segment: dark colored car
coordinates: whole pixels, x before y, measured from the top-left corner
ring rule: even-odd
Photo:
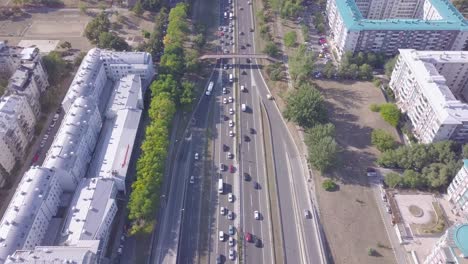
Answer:
[[[225,152],[229,150],[229,146],[228,146],[225,144],[223,144],[223,151],[225,151]]]
[[[250,181],[251,178],[249,174],[245,172],[244,173],[244,180],[246,181]]]
[[[260,189],[260,187],[259,183],[255,181],[254,184],[254,188],[256,189]]]
[[[250,140],[250,138],[246,135],[244,135],[244,141],[249,142]]]
[[[256,237],[254,239],[254,243],[256,247],[261,248],[262,246],[262,242],[260,238]]]
[[[255,134],[255,129],[253,128],[251,128],[249,129],[251,134]]]
[[[247,48],[243,45],[241,45],[241,49],[244,49]]]
[[[246,61],[246,63],[251,63],[251,62],[250,58],[247,58]]]

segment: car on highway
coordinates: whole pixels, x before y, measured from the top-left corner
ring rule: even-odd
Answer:
[[[222,264],[223,256],[224,255],[219,255],[216,260],[216,263],[218,264]]]
[[[304,209],[304,215],[305,219],[309,219],[310,217],[310,211],[306,209]]]
[[[220,215],[225,215],[227,210],[225,207],[220,207]]]
[[[244,180],[246,181],[250,181],[251,178],[249,174],[245,172],[244,173]]]
[[[234,110],[231,108],[230,107],[229,112],[231,115],[234,114]]]
[[[219,231],[219,241],[224,241],[224,232],[223,231]]]
[[[233,102],[233,98],[230,96],[228,99],[229,103],[232,103]]]
[[[255,210],[257,211],[254,211],[254,219],[256,220],[260,220],[260,215],[259,211]]]
[[[249,142],[250,140],[249,136],[245,135],[244,136],[244,140],[245,142]]]
[[[245,45],[241,45],[241,49],[246,49]]]
[[[249,58],[247,58],[246,61],[246,63],[251,63],[251,59]]]
[[[240,88],[242,92],[246,92],[246,89],[244,85],[240,85],[242,86]]]
[[[231,173],[234,173],[235,168],[234,168],[233,164],[232,166],[231,164],[229,169]]]
[[[223,98],[223,103],[226,104],[228,103],[227,98]]]
[[[227,217],[229,220],[233,220],[234,216],[234,213],[231,211],[229,211],[227,215]]]
[[[234,125],[233,121],[231,120],[229,120],[229,127],[233,127]]]
[[[191,179],[189,180],[191,184],[194,184],[195,180],[194,176],[193,175],[189,178]]]
[[[225,144],[223,144],[223,151],[228,151],[229,149],[229,147]]]
[[[252,184],[254,184],[254,188],[256,189],[260,189],[260,186],[258,182],[256,181]]]
[[[225,167],[223,163],[220,163],[220,164],[219,168],[221,172],[225,170]]]
[[[232,131],[233,130],[229,131],[229,136],[232,137],[234,136],[234,132]]]
[[[235,243],[235,241],[233,237],[229,237],[229,241],[227,242],[229,242],[229,246],[233,247]]]
[[[235,253],[233,249],[229,249],[229,258],[230,260],[234,260],[235,258]]]
[[[252,242],[252,235],[250,233],[246,232],[245,233],[245,241],[248,242]]]
[[[229,225],[228,232],[230,236],[231,234],[231,236],[235,234],[235,227],[233,225]]]
[[[232,203],[233,201],[234,203],[234,197],[232,193],[229,193],[228,196],[228,201]]]
[[[195,152],[194,157],[195,160],[198,160],[199,158],[199,153],[197,152]]]
[[[222,91],[224,93],[222,94],[227,94],[227,89],[224,87]]]
[[[227,115],[223,115],[223,117],[225,121],[229,120],[229,117]]]
[[[224,70],[227,70],[228,68],[227,64],[224,64],[223,67]]]
[[[233,159],[233,153],[229,152],[227,154],[227,158],[229,159]]]
[[[250,134],[255,134],[255,129],[254,128],[250,128],[250,130],[249,128]]]
[[[255,236],[255,240],[254,243],[257,248],[261,248],[262,246],[262,242],[260,238],[256,237]]]
[[[242,31],[241,30],[240,35],[244,35],[244,32]]]

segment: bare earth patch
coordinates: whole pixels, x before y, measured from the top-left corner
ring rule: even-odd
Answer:
[[[319,204],[321,219],[325,232],[335,263],[395,263],[394,255],[391,250],[379,250],[380,257],[368,256],[367,248],[376,247],[377,243],[390,244],[372,191],[367,183],[366,168],[372,165],[377,157],[378,151],[371,146],[370,135],[373,129],[380,128],[393,133],[396,139],[398,138],[395,130],[381,119],[378,113],[374,113],[369,110],[369,105],[375,103],[379,104],[386,102],[380,90],[376,88],[369,82],[339,82],[318,80],[316,81],[329,105],[330,121],[336,125],[336,139],[343,150],[340,156],[340,167],[329,176],[336,179],[340,186],[339,191],[330,193],[325,191],[320,187],[316,188]],[[315,177],[316,186],[320,186],[324,178]]]

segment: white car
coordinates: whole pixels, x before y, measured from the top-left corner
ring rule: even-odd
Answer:
[[[229,103],[232,103],[233,102],[233,98],[231,97],[228,98]]]
[[[244,91],[246,90],[244,85],[240,85],[242,86],[240,88],[242,92],[246,92]]]
[[[233,201],[234,203],[234,197],[232,193],[229,193],[228,196],[228,201],[232,203]]]
[[[219,231],[219,241],[224,241],[224,232],[223,231]]]
[[[227,70],[228,68],[227,64],[224,64],[223,67],[224,70]]]
[[[199,155],[197,151],[194,156],[194,159],[197,160],[199,159]]]
[[[229,131],[229,135],[230,137],[234,137],[234,133],[231,129],[231,131]]]
[[[233,237],[229,237],[229,246],[233,247],[235,242],[233,241],[235,241]]]
[[[235,258],[235,253],[233,249],[229,249],[229,258],[230,260],[234,260]]]
[[[226,104],[228,103],[227,98],[223,98],[223,103]]]
[[[231,115],[234,114],[234,110],[231,108],[230,107],[229,112]]]
[[[223,163],[220,163],[220,164],[219,168],[221,172],[224,171],[225,167]]]
[[[234,125],[233,121],[231,120],[229,120],[229,127],[233,127]]]
[[[224,87],[222,91],[224,95],[225,94],[227,93],[227,89]]]
[[[195,180],[194,176],[192,175],[190,178],[190,183],[193,184],[194,184]]]
[[[233,154],[230,152],[227,153],[227,158],[230,159],[234,158],[233,157]]]
[[[224,207],[220,207],[220,215],[225,215],[226,213],[226,208]]]
[[[229,211],[227,217],[230,221],[231,220],[234,218],[234,215],[232,211]]]
[[[260,218],[260,216],[259,211],[254,211],[254,216],[255,220],[259,220]]]

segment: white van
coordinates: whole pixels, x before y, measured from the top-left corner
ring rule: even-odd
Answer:
[[[247,108],[246,104],[242,104],[241,106],[241,110],[244,112],[246,112]]]
[[[218,193],[222,194],[224,189],[223,186],[223,179],[219,179],[218,182]]]
[[[229,74],[229,82],[231,82],[232,84],[233,80],[233,74]]]
[[[234,15],[233,14],[231,11],[229,15],[230,20],[233,20]]]
[[[211,95],[212,89],[213,91],[214,83],[215,82],[210,82],[205,94],[207,95],[205,96],[207,96]]]

